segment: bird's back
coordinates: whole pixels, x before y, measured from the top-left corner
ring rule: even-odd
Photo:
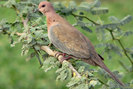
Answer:
[[[94,54],[96,53],[94,48],[93,46],[87,37],[86,38],[83,34],[70,24],[64,19],[58,15],[55,17],[59,17],[56,19],[57,18],[53,18],[55,19],[55,23],[54,21],[49,27],[49,30],[48,31],[49,37],[51,41],[55,46],[56,47],[61,51],[68,54],[72,55],[79,58],[89,58]]]

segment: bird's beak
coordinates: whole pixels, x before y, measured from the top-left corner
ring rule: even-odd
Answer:
[[[40,12],[39,11],[38,7],[37,9],[34,10],[34,13]]]

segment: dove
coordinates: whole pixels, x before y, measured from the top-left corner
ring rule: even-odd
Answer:
[[[47,1],[43,1],[39,3],[38,9],[39,11],[46,16],[47,26],[48,33],[48,37],[52,44],[58,49],[62,52],[68,55],[70,55],[87,63],[94,66],[98,66],[105,70],[111,77],[121,85],[124,86],[124,83],[123,83],[107,68],[108,67],[104,64],[103,59],[98,53],[97,54],[94,47],[88,38],[85,36],[78,30],[74,27],[66,20],[58,14],[56,12],[53,7],[51,3]]]

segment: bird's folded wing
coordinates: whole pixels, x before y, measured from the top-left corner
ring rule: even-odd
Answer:
[[[59,50],[63,52],[74,56],[80,58],[90,58],[92,52],[90,51],[94,51],[94,48],[88,39],[80,32],[75,28],[73,26],[69,25],[54,24],[54,25],[49,28],[49,38],[51,42],[52,42],[54,46],[58,48]]]

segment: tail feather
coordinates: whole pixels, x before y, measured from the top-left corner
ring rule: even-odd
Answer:
[[[104,59],[99,53],[98,55],[103,61]]]
[[[103,63],[102,67],[100,64],[99,66],[105,70],[105,71],[109,73],[109,75],[121,85],[124,86],[124,82],[123,84],[112,72],[108,69],[104,63]]]
[[[103,60],[101,60],[102,57],[98,55],[96,55],[96,52],[93,56],[92,55],[90,59],[82,59],[83,61],[94,66],[98,66],[105,70],[107,73],[108,71],[108,73],[112,78],[113,79],[118,82],[121,86],[124,86],[124,83],[123,83],[110,71],[104,63]],[[95,55],[95,56],[94,57],[94,55]]]

